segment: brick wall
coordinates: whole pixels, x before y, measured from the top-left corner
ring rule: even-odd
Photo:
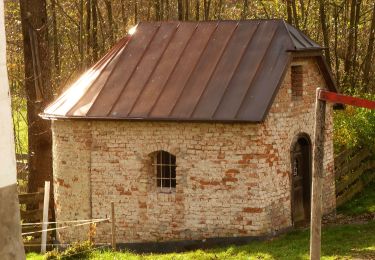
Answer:
[[[303,65],[303,96],[297,100],[292,98],[290,69],[286,75],[284,81],[266,120],[260,124],[239,123],[233,124],[211,123],[162,122],[90,121],[68,121],[58,120],[53,122],[55,197],[56,201],[57,219],[92,218],[104,218],[110,216],[110,202],[114,200],[116,208],[118,242],[163,241],[167,240],[196,239],[211,237],[253,236],[267,234],[291,226],[291,179],[290,148],[296,135],[303,132],[313,138],[315,88],[324,86],[324,81],[313,59],[297,60],[293,63]],[[169,193],[161,192],[156,186],[156,175],[152,166],[152,153],[159,150],[165,150],[175,155],[177,159],[177,185],[175,191]],[[335,209],[335,200],[333,167],[332,126],[332,108],[328,105],[327,130],[325,149],[324,211],[328,212]],[[59,237],[61,242],[87,238],[87,230],[82,229],[78,232],[60,230]],[[97,228],[96,242],[108,242],[110,238],[110,224],[100,224]]]

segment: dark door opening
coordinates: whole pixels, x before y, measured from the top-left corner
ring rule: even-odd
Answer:
[[[292,175],[292,217],[293,225],[302,225],[306,223],[310,220],[311,190],[311,144],[308,135],[300,135],[297,140],[292,146],[291,153]]]

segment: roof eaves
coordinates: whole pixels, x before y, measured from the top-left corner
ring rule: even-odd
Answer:
[[[253,120],[242,120],[238,119],[234,120],[228,119],[199,118],[193,118],[195,119],[189,118],[186,119],[182,118],[172,118],[170,117],[166,118],[156,117],[152,118],[134,117],[128,117],[106,116],[77,116],[57,115],[41,113],[39,116],[44,119],[49,120],[92,120],[115,121],[125,121],[158,122],[202,122],[225,123],[250,123],[254,124],[261,123],[261,121]]]

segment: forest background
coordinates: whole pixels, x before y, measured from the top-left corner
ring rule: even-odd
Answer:
[[[141,21],[184,20],[227,20],[250,19],[283,19],[303,32],[325,48],[324,54],[336,80],[339,91],[348,94],[375,99],[375,54],[374,50],[375,30],[375,0],[369,0],[232,0],[43,0],[5,0],[5,18],[6,24],[8,69],[12,101],[16,148],[17,154],[28,154],[30,175],[29,180],[40,179],[29,184],[29,190],[32,191],[43,185],[44,180],[51,177],[51,136],[49,122],[43,121],[37,116],[43,108],[65,89],[119,40],[124,37],[129,29]],[[335,149],[337,153],[346,148],[360,146],[375,146],[375,112],[348,107],[335,113]]]

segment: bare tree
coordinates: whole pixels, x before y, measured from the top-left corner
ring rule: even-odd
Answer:
[[[177,7],[178,11],[178,20],[182,21],[183,19],[183,4],[182,0],[177,0],[178,8]]]
[[[370,71],[373,64],[372,59],[372,58],[374,54],[374,50],[375,30],[375,3],[373,3],[372,19],[371,24],[369,38],[368,42],[367,51],[365,58],[364,65],[364,69],[363,73],[364,83],[366,85],[366,89],[364,90],[368,91],[368,86],[367,86],[370,80]]]
[[[320,20],[323,36],[324,47],[326,48],[325,51],[325,58],[330,68],[331,66],[331,61],[329,45],[329,36],[327,24],[326,20],[325,1],[326,0],[319,0],[319,6]]]
[[[290,24],[292,24],[293,20],[292,9],[291,4],[291,0],[286,0],[287,14],[287,22]]]
[[[189,0],[185,0],[185,18],[184,18],[187,22],[189,19]]]
[[[199,19],[200,15],[200,0],[196,0],[195,13],[195,17],[196,21],[199,21],[200,17]]]
[[[105,5],[106,5],[108,21],[109,33],[109,42],[112,47],[115,41],[115,33],[113,17],[112,6],[112,1],[109,0],[105,0]],[[156,2],[158,2],[157,0]]]
[[[39,117],[46,105],[50,103],[53,99],[51,83],[51,72],[49,52],[46,1],[44,0],[20,0],[21,21],[22,25],[25,71],[25,90],[27,97],[28,144],[29,154],[29,181],[28,186],[29,192],[34,192],[43,187],[45,181],[52,181],[52,140],[51,135],[50,122]]]
[[[59,49],[59,45],[58,38],[59,40],[58,33],[57,19],[56,12],[56,1],[59,1],[57,0],[51,0],[51,4],[52,22],[52,27],[53,38],[52,36],[53,42],[53,49],[54,65],[56,77],[57,81],[56,84],[59,84],[60,78],[60,72],[61,74],[60,68]]]
[[[209,20],[210,10],[211,4],[211,0],[204,0],[204,20],[207,20],[205,21]]]
[[[348,75],[351,70],[352,64],[352,59],[354,48],[354,37],[355,25],[355,21],[356,11],[355,11],[357,3],[357,0],[353,0],[351,1],[350,18],[349,32],[348,39],[348,44],[345,61],[345,71]]]
[[[244,0],[243,2],[243,6],[242,10],[241,19],[246,19],[246,18],[248,15],[248,8],[249,10],[248,4],[248,0]]]
[[[293,15],[294,20],[294,24],[298,29],[299,27],[299,22],[297,10],[296,3],[296,1],[294,0],[291,1],[292,5]]]

